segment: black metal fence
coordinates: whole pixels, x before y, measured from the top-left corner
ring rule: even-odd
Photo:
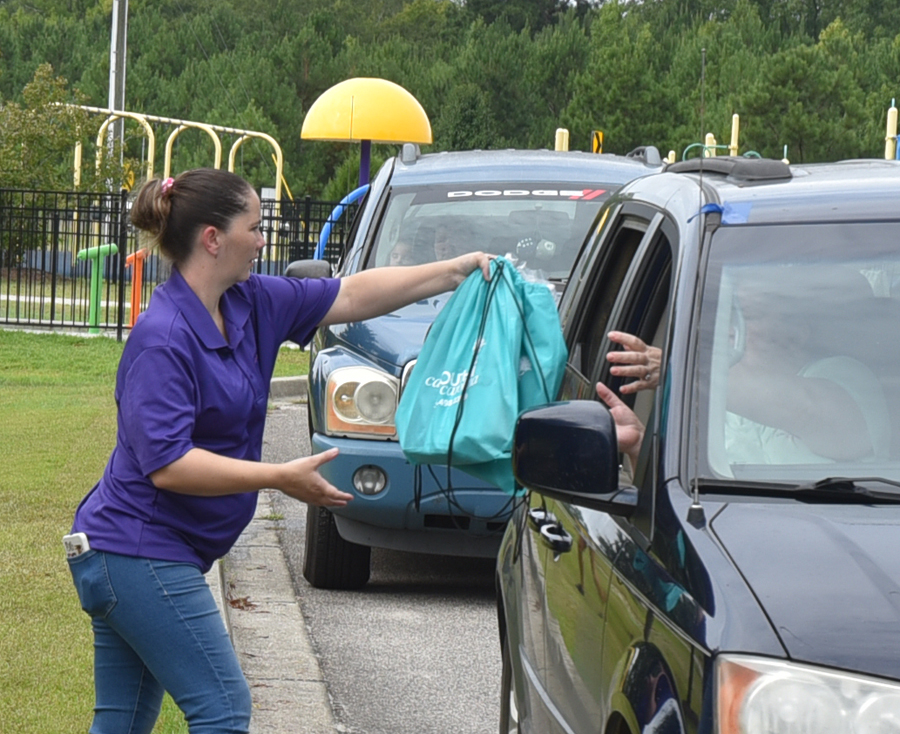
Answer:
[[[148,253],[139,247],[135,231],[128,222],[129,199],[127,193],[107,194],[0,189],[0,324],[22,327],[87,330],[95,333],[115,331],[120,340],[146,305],[154,287],[166,278],[169,266],[154,252]],[[280,275],[291,261],[314,258],[323,227],[329,222],[337,202],[315,201],[309,197],[292,201],[262,200],[262,228],[267,244],[258,261],[257,272]],[[334,264],[340,256],[357,206],[351,205],[332,225],[324,257]]]

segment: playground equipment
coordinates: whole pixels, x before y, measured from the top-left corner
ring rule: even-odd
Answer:
[[[403,87],[387,80],[376,78],[352,78],[333,86],[320,95],[307,112],[301,130],[301,139],[346,142],[360,142],[361,148],[359,187],[369,183],[371,143],[406,143],[429,144],[433,141],[430,122],[420,103]]]
[[[892,102],[887,114],[884,159],[889,160],[900,159],[897,142],[898,120],[898,112],[894,98]]]
[[[77,253],[76,260],[91,260],[91,271],[89,301],[89,334],[99,334],[99,312],[101,303],[102,285],[102,261],[106,256],[118,253],[118,248],[115,243],[107,243],[102,245],[84,249]]]
[[[430,121],[420,103],[403,87],[387,80],[376,78],[352,78],[333,86],[320,95],[307,112],[301,130],[301,139],[346,142],[357,142],[361,144],[358,188],[343,198],[334,209],[322,229],[313,259],[324,259],[325,248],[334,222],[338,220],[348,205],[362,197],[369,190],[371,143],[400,143],[429,144],[433,141]]]
[[[682,160],[687,160],[689,151],[700,148],[702,157],[715,157],[719,150],[727,151],[727,156],[739,156],[739,140],[740,118],[736,112],[732,117],[732,124],[730,141],[729,145],[718,144],[714,134],[710,132],[706,134],[704,143],[694,143],[687,146],[683,151]],[[748,151],[742,154],[746,157],[761,157],[757,151]],[[671,163],[675,162],[675,152],[670,150],[667,160]],[[785,160],[786,158],[786,145],[785,147]]]
[[[133,328],[141,311],[142,303],[143,267],[144,261],[149,253],[148,248],[141,248],[126,257],[126,268],[133,267],[132,278],[132,286],[130,302],[130,327]]]
[[[325,248],[330,235],[333,223],[337,221],[342,215],[348,205],[356,201],[368,192],[370,186],[368,183],[359,187],[343,198],[331,213],[322,228],[319,241],[314,255],[314,259],[321,260],[325,258]]]
[[[283,152],[277,141],[266,133],[179,119],[118,110],[80,105],[65,105],[98,114],[104,114],[108,116],[101,126],[96,139],[96,165],[99,170],[102,159],[105,139],[110,124],[120,118],[134,119],[143,127],[147,140],[147,178],[153,178],[155,163],[155,147],[156,141],[151,122],[176,125],[166,141],[163,178],[167,178],[171,170],[171,157],[175,139],[183,131],[190,128],[203,130],[211,138],[214,148],[214,168],[220,168],[222,160],[222,144],[217,133],[222,133],[239,136],[230,149],[228,160],[228,170],[233,172],[238,149],[249,139],[258,138],[268,142],[273,148],[276,167],[275,200],[280,202],[283,178]],[[74,179],[76,187],[80,184],[82,160],[82,145],[80,141],[75,145],[74,170]]]
[[[681,159],[686,161],[688,152],[695,148],[702,148],[704,157],[716,156],[716,150],[728,149],[728,155],[738,156],[739,114],[734,114],[732,120],[731,142],[728,146],[717,145],[715,137],[712,133],[707,133],[705,143],[695,143],[686,147]],[[884,160],[900,160],[900,148],[898,148],[898,110],[896,106],[896,100],[892,99],[891,105],[887,112],[885,137]],[[760,157],[756,151],[749,151],[743,154],[748,157]],[[783,154],[783,161],[788,164],[787,149],[785,144]],[[670,152],[669,161],[674,162],[674,154]]]
[[[146,140],[146,157],[144,173],[148,179],[153,177],[156,169],[156,136],[152,123],[174,126],[167,138],[164,151],[163,178],[167,178],[171,175],[174,144],[178,136],[185,130],[196,129],[204,131],[213,143],[213,168],[222,168],[223,149],[220,133],[236,137],[228,153],[227,170],[234,173],[238,150],[246,141],[255,138],[266,141],[273,149],[272,157],[276,169],[274,186],[275,214],[279,214],[282,186],[286,187],[283,174],[284,162],[282,149],[273,137],[263,132],[229,127],[200,122],[113,109],[78,105],[64,105],[93,113],[107,116],[97,132],[95,169],[100,170],[109,128],[112,123],[122,118],[135,120],[143,129]],[[139,250],[126,258],[126,267],[133,265],[131,304],[131,326],[133,327],[141,309],[143,262],[148,253]],[[76,188],[80,187],[81,181],[83,150],[82,141],[75,143],[73,180]],[[97,330],[99,310],[99,290],[96,298],[91,298],[91,332]],[[99,232],[106,224],[97,222],[92,225]],[[82,260],[93,256],[79,252],[77,257]],[[100,268],[95,264],[91,277],[99,273]],[[97,286],[92,282],[92,295]],[[104,228],[103,237],[109,236]]]

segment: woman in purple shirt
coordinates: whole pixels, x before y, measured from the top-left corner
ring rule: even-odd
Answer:
[[[253,516],[258,489],[274,488],[306,503],[343,507],[352,497],[324,481],[317,468],[336,457],[337,449],[282,464],[260,462],[269,385],[279,347],[286,340],[307,344],[318,325],[364,320],[455,287],[478,268],[489,278],[489,256],[475,252],[451,260],[415,266],[371,269],[342,279],[300,279],[252,275],[253,266],[265,243],[260,230],[260,202],[255,192],[244,179],[218,169],[198,169],[164,181],[150,180],[137,193],[130,219],[174,265],[169,281],[158,287],[127,341],[118,370],[115,393],[118,415],[117,441],[102,478],[77,509],[69,544],[69,563],[83,608],[93,618],[96,700],[92,734],[150,734],[166,690],[185,714],[191,734],[247,733],[251,709],[250,692],[203,574],[228,551]]]

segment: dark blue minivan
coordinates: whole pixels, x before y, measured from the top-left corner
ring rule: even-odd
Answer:
[[[369,580],[370,547],[449,555],[495,557],[513,503],[509,495],[457,471],[448,478],[445,466],[416,469],[407,463],[397,441],[394,414],[405,380],[417,357],[429,327],[450,293],[413,304],[381,318],[320,329],[312,343],[309,388],[310,437],[314,453],[336,446],[341,454],[320,470],[333,485],[356,496],[345,508],[309,508],[304,575],[314,587],[342,589],[359,588]],[[475,250],[510,256],[527,276],[560,291],[602,203],[623,184],[660,168],[658,151],[645,149],[632,156],[596,155],[590,153],[518,150],[454,152],[421,155],[416,146],[408,145],[380,169],[356,217],[348,248],[336,273],[344,276],[370,268],[428,262]]]
[[[622,188],[604,205],[598,230],[581,252],[559,308],[571,357],[559,402],[524,412],[517,424],[513,464],[528,497],[510,521],[498,559],[498,601],[503,660],[501,732],[620,734],[865,734],[900,732],[900,215],[900,162],[878,160],[790,166],[780,161],[714,158],[680,162]],[[662,351],[661,377],[657,388],[623,396],[608,359],[611,330],[630,332]],[[596,396],[599,381],[621,396],[610,411]]]

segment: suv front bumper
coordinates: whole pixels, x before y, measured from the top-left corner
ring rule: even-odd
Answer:
[[[343,508],[331,508],[340,534],[345,540],[363,545],[416,552],[485,557],[495,557],[507,522],[518,499],[455,468],[448,475],[446,466],[422,466],[419,471],[409,463],[396,442],[337,438],[314,433],[310,440],[314,454],[336,446],[340,453],[334,460],[323,465],[319,471],[325,479],[338,488],[354,495],[354,500]],[[363,494],[354,488],[353,475],[361,467],[377,466],[387,478],[384,489],[376,494]],[[416,503],[417,482],[419,489],[418,508]]]

